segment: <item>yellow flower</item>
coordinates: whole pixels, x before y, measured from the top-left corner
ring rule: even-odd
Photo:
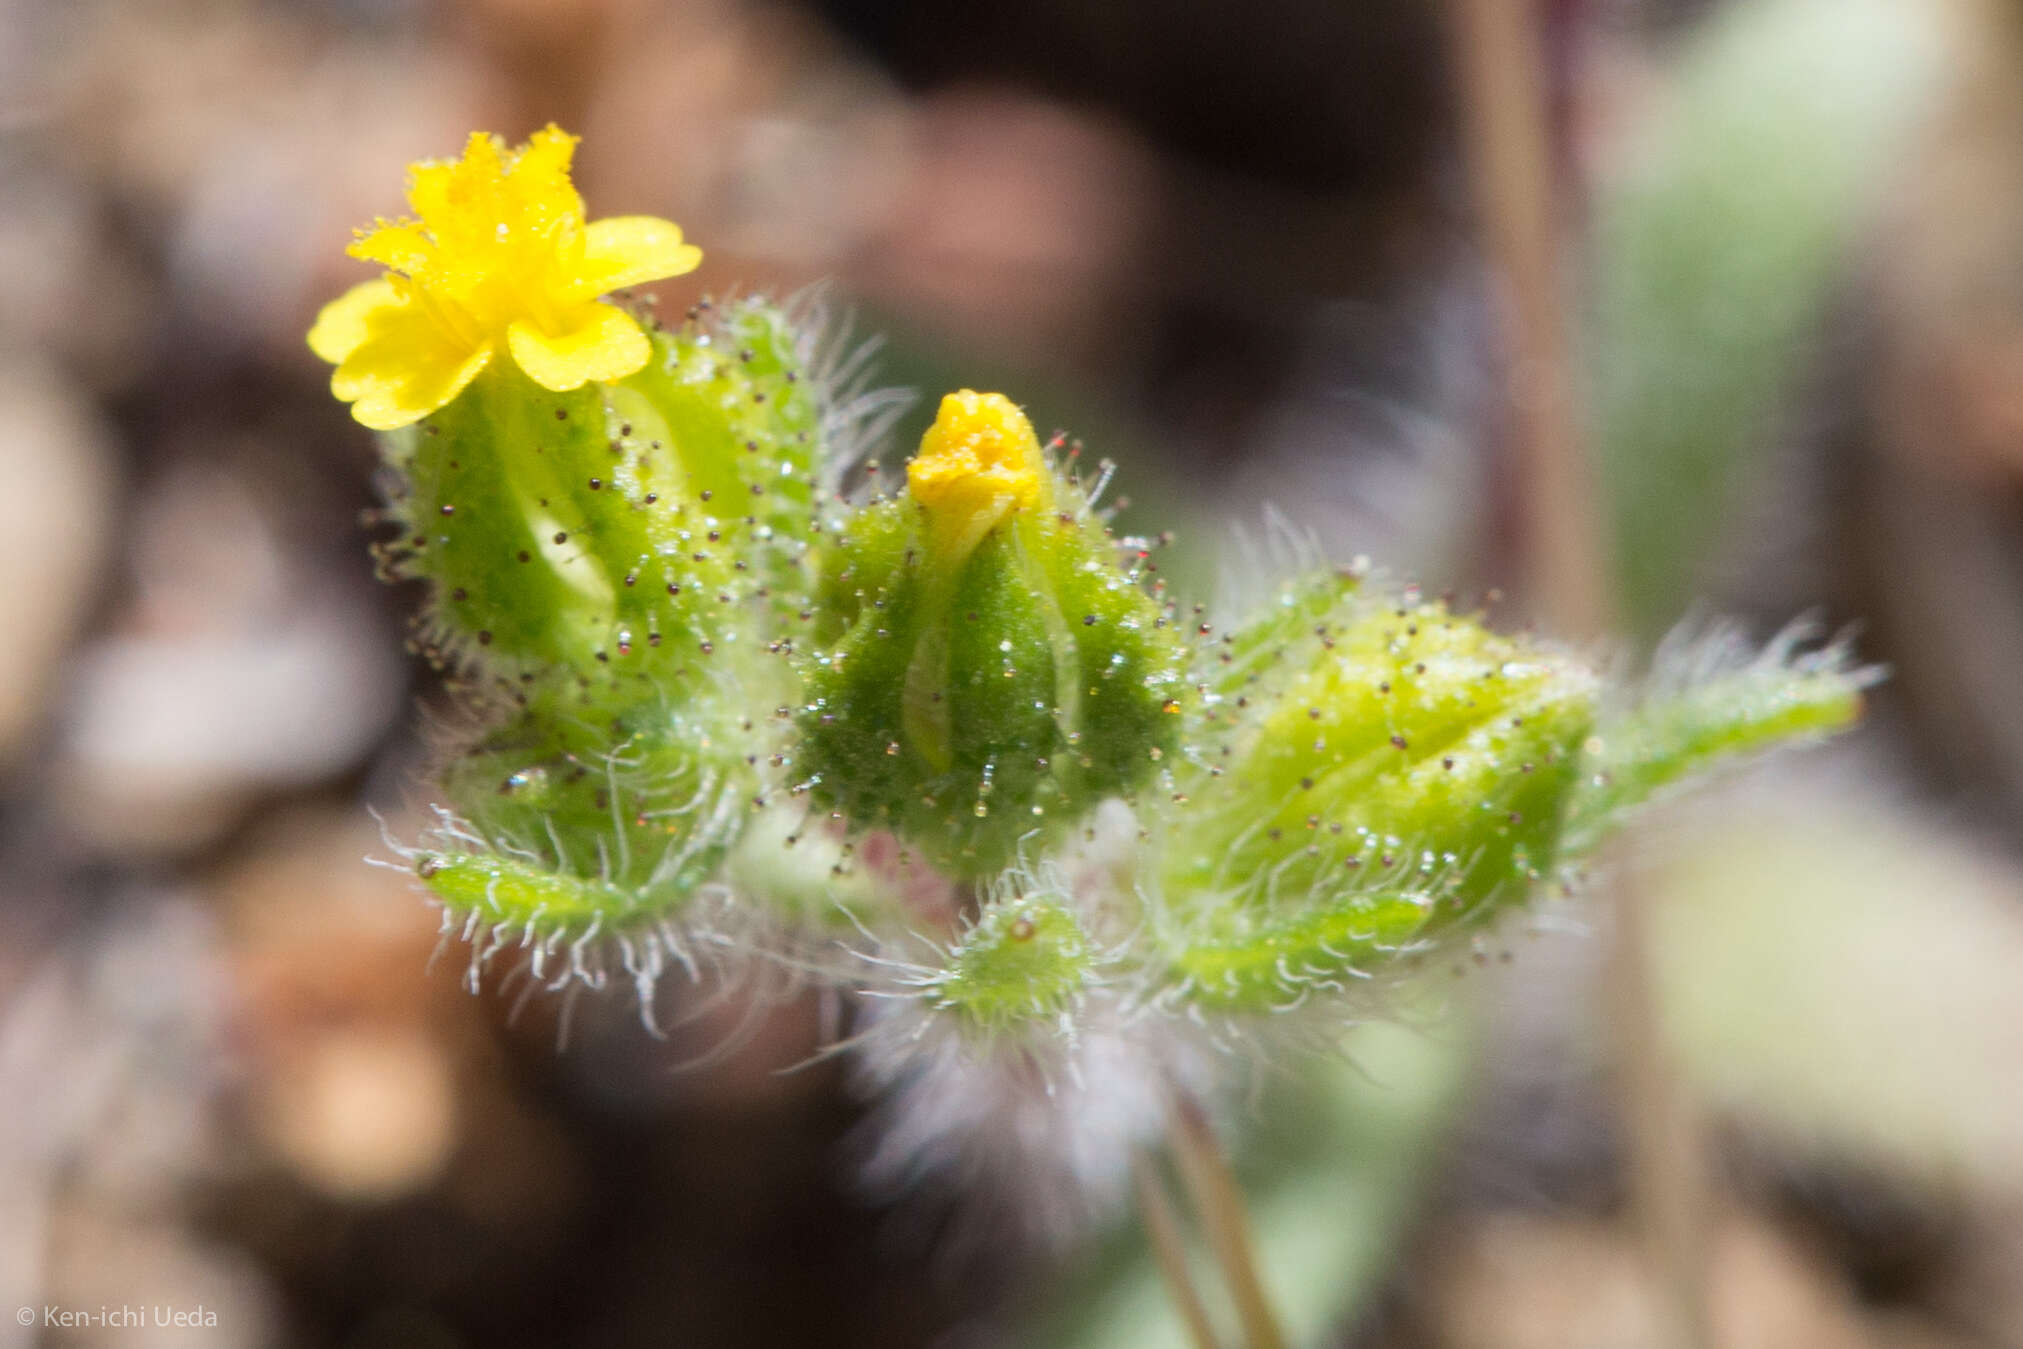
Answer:
[[[1001,394],[962,390],[945,396],[915,458],[907,466],[909,491],[927,512],[933,536],[943,542],[950,561],[964,559],[995,525],[1013,510],[1046,505],[1052,500],[1048,466],[1031,424],[1019,407]]]
[[[381,430],[406,426],[450,402],[501,350],[542,387],[559,392],[632,374],[649,359],[649,342],[632,315],[597,298],[621,288],[692,271],[702,256],[672,222],[646,216],[616,217],[588,223],[568,173],[577,138],[549,125],[516,150],[487,133],[472,133],[461,159],[412,164],[407,197],[418,221],[384,221],[359,232],[348,253],[387,268],[384,278],[363,283],[324,307],[307,337],[313,351],[337,365],[331,388],[362,424]]]

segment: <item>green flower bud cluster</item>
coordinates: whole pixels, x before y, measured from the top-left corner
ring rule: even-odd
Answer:
[[[1638,696],[1624,696],[1577,654],[1347,570],[1297,575],[1221,631],[1178,614],[1014,403],[967,389],[945,397],[895,493],[839,495],[856,462],[855,403],[787,314],[758,298],[698,309],[674,331],[605,296],[700,264],[676,225],[646,216],[588,221],[567,172],[574,139],[551,127],[517,149],[474,135],[460,161],[413,165],[408,199],[418,218],[362,230],[351,252],[387,269],[324,308],[308,338],[359,421],[379,431],[395,493],[382,570],[428,588],[414,645],[452,675],[467,725],[440,764],[438,823],[407,856],[470,949],[473,983],[501,956],[551,988],[600,984],[620,962],[651,1024],[658,975],[708,956],[873,997],[858,1063],[906,1106],[872,1170],[906,1178],[963,1138],[1008,1138],[1022,1185],[1052,1165],[1085,1192],[1120,1177],[1176,1086],[1208,1087],[1235,1036],[1310,1024],[1294,1007],[1371,1012],[1359,990],[1520,905],[1543,880],[1560,879],[1640,802],[1719,763],[1850,725],[1867,679],[1839,644],[1799,655],[1797,630],[1755,657],[1725,634],[1699,641]]]
[[[1107,1025],[1163,1014],[1253,1020],[1355,987],[1518,903],[1643,798],[1714,761],[1846,725],[1859,713],[1859,682],[1838,648],[1793,660],[1789,642],[1746,662],[1728,645],[1626,709],[1579,656],[1342,570],[1295,577],[1226,633],[1179,621],[1108,531],[1082,484],[1049,457],[1023,413],[1003,396],[963,391],[946,397],[896,493],[852,502],[822,493],[841,473],[831,392],[809,374],[805,341],[779,309],[755,300],[696,313],[678,332],[643,324],[650,359],[627,376],[558,393],[502,361],[385,444],[400,481],[388,570],[430,586],[417,644],[457,674],[478,725],[442,764],[443,825],[414,853],[415,869],[474,942],[473,976],[499,951],[525,946],[539,977],[594,981],[614,948],[649,1002],[654,976],[698,947],[742,955],[792,942],[791,968],[877,991],[864,969],[905,970],[885,987],[962,1044],[1069,1043],[1095,1003]],[[949,939],[923,967],[912,935],[923,899],[951,914]]]

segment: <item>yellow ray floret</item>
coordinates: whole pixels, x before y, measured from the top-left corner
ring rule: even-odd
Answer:
[[[331,388],[369,428],[391,429],[410,424],[449,402],[495,358],[504,352],[534,381],[555,392],[624,377],[644,366],[651,348],[634,317],[598,297],[622,288],[692,271],[702,257],[674,223],[644,215],[589,221],[568,174],[577,138],[549,125],[516,150],[487,133],[472,133],[461,159],[412,164],[407,197],[417,220],[384,221],[359,232],[348,253],[387,268],[384,278],[363,283],[323,308],[307,339],[313,351],[337,365]]]
[[[963,390],[944,396],[937,415],[907,471],[910,492],[927,512],[937,535],[950,541],[957,556],[965,556],[983,536],[1011,511],[1050,504],[1051,496],[1049,469],[1033,429],[1020,408],[1001,394]]]

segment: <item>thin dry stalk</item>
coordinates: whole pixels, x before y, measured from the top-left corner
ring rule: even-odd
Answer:
[[[1141,1153],[1133,1157],[1132,1172],[1142,1221],[1156,1261],[1170,1297],[1196,1349],[1219,1349],[1218,1338],[1193,1279],[1179,1215],[1151,1159]]]
[[[1531,594],[1556,632],[1586,638],[1607,631],[1610,608],[1601,524],[1591,468],[1584,453],[1559,262],[1561,243],[1536,6],[1527,0],[1453,0],[1458,68],[1479,221],[1498,287],[1502,324],[1506,410],[1522,491],[1522,552]]]
[[[1204,1234],[1226,1282],[1247,1349],[1285,1349],[1285,1343],[1258,1272],[1250,1226],[1241,1189],[1201,1107],[1189,1097],[1177,1094],[1171,1107],[1168,1137],[1178,1171],[1200,1220]]]
[[[1452,0],[1456,51],[1472,170],[1485,245],[1503,287],[1509,424],[1522,483],[1522,550],[1535,601],[1544,617],[1567,636],[1596,638],[1610,628],[1609,568],[1592,469],[1584,451],[1559,264],[1561,247],[1537,5],[1526,0]],[[1629,1139],[1630,1185],[1646,1258],[1663,1291],[1671,1346],[1680,1349],[1708,1345],[1706,1271],[1712,1211],[1702,1125],[1665,1040],[1656,999],[1647,906],[1619,857],[1609,981],[1618,1028],[1623,1115]]]

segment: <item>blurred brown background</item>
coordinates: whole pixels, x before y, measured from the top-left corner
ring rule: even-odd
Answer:
[[[470,992],[404,877],[363,863],[414,826],[440,690],[401,646],[412,594],[374,582],[366,552],[375,458],[301,340],[319,304],[365,273],[341,254],[351,226],[400,209],[401,167],[487,127],[517,139],[551,119],[583,135],[578,177],[594,214],[665,214],[706,249],[703,270],[659,289],[671,314],[705,292],[831,284],[897,385],[1000,387],[1126,464],[1131,528],[1185,527],[1182,573],[1213,597],[1231,522],[1259,531],[1270,502],[1332,552],[1475,593],[1513,581],[1523,494],[1499,408],[1498,282],[1478,253],[1442,6],[1421,0],[673,3],[625,0],[0,0],[0,823],[0,1308],[164,1304],[216,1312],[204,1330],[0,1328],[0,1344],[314,1346],[1116,1344],[1088,1322],[1046,1320],[1073,1257],[1003,1239],[958,1241],[960,1195],[872,1195],[854,1177],[863,1107],[833,1062],[783,1074],[819,1043],[814,1008],[780,1008],[734,1053],[713,1055],[744,1012],[699,990],[666,989],[670,1039],[648,1037],[621,996],[575,1004]],[[1763,410],[1715,467],[1638,454],[1630,488],[1712,522],[1664,578],[1768,631],[1803,608],[1867,623],[1863,652],[1895,670],[1862,737],[1660,815],[1638,869],[1661,898],[1666,1018],[1716,1148],[1707,1294],[1721,1345],[2023,1345],[2023,511],[2023,12],[2005,0],[1913,0],[1895,17],[1927,45],[1918,92],[1869,152],[1807,275],[1739,272],[1737,311],[1792,293]],[[1455,995],[1454,1083],[1388,1147],[1342,1138],[1335,1172],[1413,1175],[1408,1203],[1312,1221],[1371,1224],[1353,1299],[1330,1305],[1331,1343],[1499,1349],[1660,1345],[1659,1292],[1626,1233],[1596,915],[1575,907]],[[1692,83],[1697,42],[1779,1],[1562,0],[1538,6],[1575,312],[1611,290],[1611,228],[1667,113],[1712,98],[1751,147],[1778,101]],[[1756,43],[1859,44],[1829,6],[1800,13]],[[1262,1121],[1255,1168],[1268,1192],[1273,1128]],[[1599,387],[1622,345],[1590,341]]]

